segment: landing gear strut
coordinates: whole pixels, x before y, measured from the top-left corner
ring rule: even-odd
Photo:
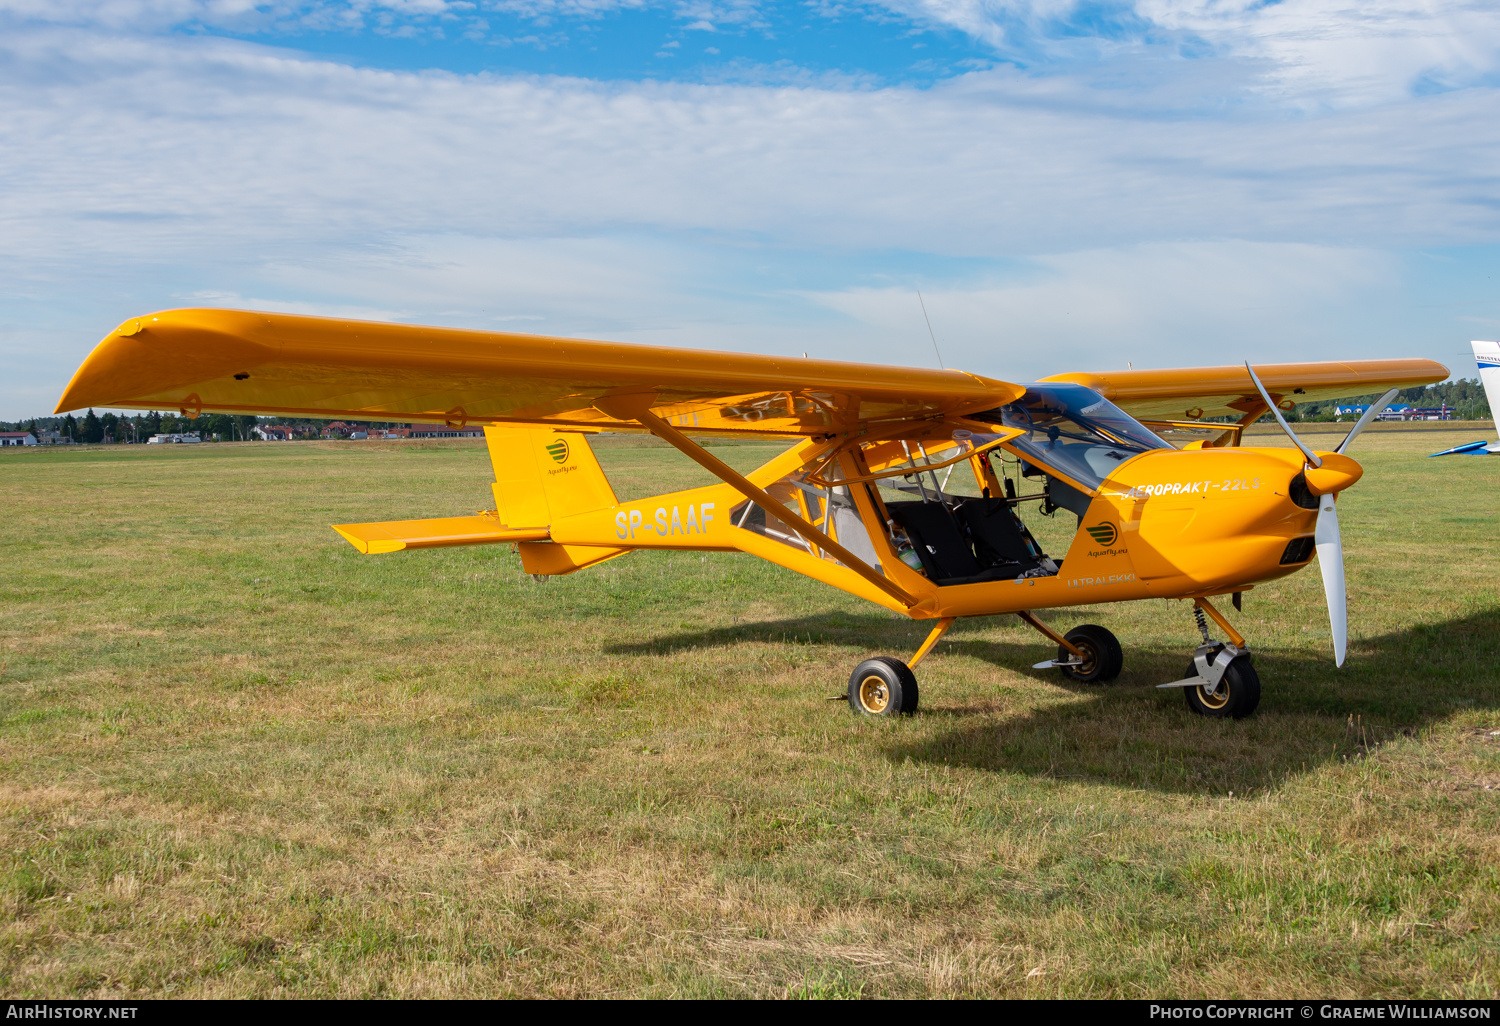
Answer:
[[[1188,709],[1200,715],[1215,718],[1245,718],[1255,711],[1260,699],[1260,683],[1245,641],[1204,597],[1194,600],[1194,614],[1203,642],[1196,650],[1183,679],[1157,686],[1161,688],[1182,688]],[[1205,612],[1230,635],[1231,641],[1219,642],[1210,637]]]

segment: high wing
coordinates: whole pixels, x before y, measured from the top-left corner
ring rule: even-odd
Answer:
[[[1024,392],[1017,385],[960,372],[692,350],[584,340],[215,309],[180,309],[129,319],[102,341],[79,369],[58,403],[57,412],[93,407],[257,414],[395,421],[433,420],[456,424],[524,424],[582,429],[642,430],[638,421],[617,419],[596,408],[644,404],[658,417],[685,430],[706,433],[812,436],[849,430],[858,424],[960,416],[1010,403]]]
[[[1064,373],[1043,380],[1076,383],[1094,389],[1133,416],[1144,421],[1191,421],[1229,416],[1252,422],[1268,411],[1244,365],[1154,370]],[[1379,360],[1255,365],[1255,369],[1277,406],[1285,411],[1297,403],[1324,401],[1432,383],[1446,379],[1449,369],[1434,361],[1422,359]]]

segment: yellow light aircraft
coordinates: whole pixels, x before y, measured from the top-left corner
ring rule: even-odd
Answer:
[[[104,339],[78,370],[58,404],[57,412],[98,407],[398,421],[429,420],[483,425],[495,474],[495,508],[468,517],[335,526],[358,550],[370,554],[439,546],[514,542],[525,571],[540,577],[568,574],[640,548],[745,551],[934,626],[908,661],[880,655],[856,666],[848,684],[848,703],[857,714],[894,715],[917,709],[916,667],[958,618],[1014,613],[1057,646],[1056,657],[1037,664],[1080,682],[1112,681],[1122,669],[1121,645],[1106,628],[1086,624],[1060,635],[1034,614],[1040,609],[1155,598],[1190,599],[1202,638],[1183,679],[1159,686],[1182,689],[1191,710],[1209,717],[1244,717],[1258,705],[1260,688],[1247,643],[1212,602],[1298,570],[1319,555],[1338,664],[1346,644],[1346,601],[1335,497],[1363,474],[1345,450],[1387,398],[1375,403],[1334,452],[1312,452],[1287,425],[1280,411],[1304,403],[1440,381],[1448,369],[1419,359],[1063,374],[1025,385],[964,373],[213,309],[183,309],[129,319]],[[637,501],[618,502],[587,441],[597,431],[654,433],[710,471],[721,483]],[[788,438],[786,451],[746,476],[727,466],[689,435]],[[1026,501],[1075,514],[1079,529],[1061,559],[1043,552],[1015,512]],[[1240,433],[1270,410],[1297,448],[1243,448]],[[978,495],[962,495],[948,486],[952,473],[971,476]],[[1203,436],[1179,449],[1162,436],[1194,432]],[[1227,640],[1210,637],[1210,619]]]

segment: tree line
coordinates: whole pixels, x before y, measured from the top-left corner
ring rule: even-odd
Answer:
[[[326,421],[301,418],[287,418],[204,414],[194,420],[177,414],[153,411],[133,416],[121,416],[109,411],[100,416],[91,408],[81,419],[74,416],[35,418],[14,422],[0,422],[0,430],[29,431],[40,439],[42,432],[56,430],[62,438],[83,444],[99,444],[108,439],[117,443],[144,443],[156,434],[198,433],[205,441],[238,441],[253,440],[255,426],[289,426],[299,433],[316,437]],[[369,426],[375,428],[406,427],[405,423],[372,422]]]
[[[1459,378],[1427,386],[1417,386],[1402,390],[1392,402],[1396,405],[1407,404],[1417,408],[1438,408],[1445,405],[1453,410],[1452,418],[1460,420],[1486,420],[1491,418],[1490,406],[1482,384],[1478,378]],[[1302,421],[1331,421],[1336,419],[1335,408],[1341,406],[1371,404],[1378,400],[1384,392],[1326,402],[1299,404],[1292,419]]]
[[[145,442],[154,434],[166,434],[196,432],[207,439],[248,440],[256,423],[269,422],[269,418],[218,414],[204,415],[194,420],[174,414],[153,411],[131,417],[105,412],[101,417],[91,408],[81,419],[69,414],[63,417],[34,418],[5,426],[5,430],[29,431],[39,438],[42,432],[55,430],[65,439],[84,444],[99,444],[107,439],[119,443]]]

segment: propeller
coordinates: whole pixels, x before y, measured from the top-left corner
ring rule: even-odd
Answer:
[[[1336,510],[1335,491],[1319,495],[1314,539],[1329,615],[1336,665],[1341,667],[1345,659],[1347,647],[1347,596],[1341,535]],[[1304,456],[1310,468],[1322,468],[1324,462],[1301,441],[1284,418],[1256,373],[1247,361],[1246,367],[1254,384],[1279,425]],[[1353,440],[1398,393],[1398,389],[1389,389],[1381,399],[1368,408],[1336,450],[1341,457]]]
[[[1346,655],[1347,635],[1347,599],[1342,544],[1334,494],[1318,496],[1319,507],[1315,528],[1315,547],[1325,590],[1325,599],[1329,614],[1336,666],[1341,667]]]
[[[1303,454],[1307,462],[1315,468],[1322,466],[1322,460],[1302,442],[1288,424],[1251,365],[1247,362],[1246,367],[1252,380],[1270,411],[1277,422],[1293,443]]]
[[[1382,410],[1399,394],[1399,389],[1392,388],[1366,410],[1343,441],[1336,450],[1338,454],[1343,454],[1355,437],[1359,435],[1378,414]]]

